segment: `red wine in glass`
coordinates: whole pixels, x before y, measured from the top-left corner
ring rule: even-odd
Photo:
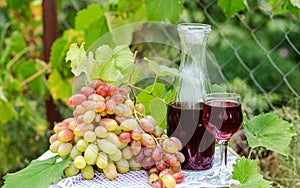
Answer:
[[[207,101],[207,102],[203,104],[203,111],[204,109],[205,113],[203,116],[203,122],[206,129],[216,138],[218,142],[221,140],[225,140],[229,141],[232,135],[236,133],[240,127],[242,123],[242,115],[241,104],[236,101],[228,100],[224,100],[218,99],[216,100]]]

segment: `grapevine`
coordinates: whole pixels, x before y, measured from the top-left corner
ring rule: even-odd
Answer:
[[[80,173],[87,180],[94,178],[94,169],[103,172],[106,177],[111,180],[117,178],[117,173],[126,173],[130,170],[139,170],[144,169],[148,171],[148,183],[154,187],[173,187],[184,180],[184,175],[181,171],[181,163],[185,160],[184,155],[179,151],[183,148],[180,140],[175,137],[168,137],[162,128],[157,124],[155,119],[150,115],[146,115],[143,103],[135,103],[130,99],[128,90],[124,88],[112,85],[99,79],[92,79],[88,85],[81,88],[79,93],[71,96],[68,101],[69,105],[74,107],[73,117],[64,120],[56,124],[53,129],[54,134],[49,139],[51,152],[55,153],[64,158],[69,156],[72,158],[70,165],[63,171],[67,177],[74,176]]]

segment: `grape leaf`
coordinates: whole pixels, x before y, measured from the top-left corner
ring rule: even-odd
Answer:
[[[157,76],[166,76],[170,75],[173,76],[177,76],[178,74],[178,70],[174,68],[170,68],[166,66],[157,64],[155,61],[150,60],[146,58],[144,59],[149,62],[148,64],[150,69],[154,71]]]
[[[14,118],[15,119],[19,118],[18,117],[18,115],[14,108],[11,104],[7,99],[4,94],[2,89],[0,87],[0,114],[4,114],[6,115],[2,115],[0,119],[0,125],[2,125],[9,121],[10,120]],[[1,139],[0,141],[1,143]],[[2,132],[2,129],[1,130]]]
[[[298,0],[290,0],[291,4],[296,7],[299,8],[300,8],[300,1]]]
[[[156,99],[151,100],[149,104],[149,109],[152,116],[153,116],[157,123],[157,125],[159,125],[164,128],[166,127],[166,120],[167,108],[166,104],[159,99],[158,98],[154,98]]]
[[[100,5],[96,4],[91,5],[85,9],[80,11],[77,15],[75,19],[75,29],[79,31],[80,30],[84,31],[84,39],[86,43],[86,46],[89,47],[99,38],[103,35],[109,32],[109,30],[106,18],[102,10]]]
[[[267,114],[262,114],[255,117],[249,121],[246,119],[244,124],[245,134],[247,136],[247,140],[251,148],[252,147],[263,146],[270,150],[280,153],[287,156],[290,141],[294,135],[296,135],[294,130],[293,125],[281,119],[275,115],[269,113]]]
[[[150,113],[150,109],[149,106],[151,101],[157,98],[157,97],[162,98],[164,97],[165,87],[165,85],[161,83],[157,83],[153,86],[153,85],[148,86],[143,90],[145,91],[141,91],[137,96],[136,102],[138,103],[142,103],[145,107],[146,111],[146,114],[148,114]],[[152,94],[147,93],[152,91]],[[152,86],[153,87],[153,91],[152,88]],[[156,96],[153,96],[154,95]]]
[[[48,187],[53,183],[54,183],[58,182],[61,178],[63,174],[63,170],[69,165],[71,159],[67,158],[61,161],[62,162],[57,162],[58,156],[54,156],[46,160],[33,160],[30,164],[30,165],[23,169],[15,173],[10,173],[4,176],[5,183],[3,187],[4,188],[21,188],[28,187],[33,188]]]
[[[68,79],[63,79],[57,70],[53,70],[49,76],[48,80],[51,94],[54,100],[62,99],[64,102],[67,102],[67,100],[72,94],[72,89],[71,84]]]
[[[233,15],[240,11],[244,10],[247,5],[248,7],[248,5],[244,3],[248,1],[240,0],[228,0],[226,1],[222,0],[218,0],[218,5],[221,7],[225,14],[227,18],[228,19],[232,17]]]
[[[171,22],[176,22],[179,18],[179,17],[182,12],[184,7],[183,4],[183,0],[147,0],[145,1],[147,12],[147,16],[149,21],[164,21],[167,19]]]
[[[232,185],[229,187],[235,188],[239,187],[246,188],[256,188],[271,187],[272,182],[263,179],[263,177],[258,171],[257,163],[253,160],[249,160],[244,157],[240,158],[242,159],[237,160],[235,164],[233,164],[233,168],[232,177],[234,180],[238,180],[240,183],[240,185]]]
[[[109,46],[105,45],[98,47],[95,53],[95,60],[98,64],[97,71],[98,69],[98,77],[101,78],[106,81],[111,82],[115,82],[115,84],[122,81],[122,80],[127,79],[128,75],[137,71],[137,69],[135,65],[134,64],[133,54],[130,50],[128,46],[123,45],[119,46],[116,46],[115,49],[111,49]]]

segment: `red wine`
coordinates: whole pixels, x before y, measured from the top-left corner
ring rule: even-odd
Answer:
[[[234,133],[236,133],[242,124],[242,111],[241,106],[238,102],[227,100],[212,100],[203,104],[203,123],[205,127],[217,140],[218,141],[222,140],[226,140],[229,141],[229,140]]]
[[[215,144],[215,140],[213,136],[206,130],[202,124],[202,103],[196,103],[196,109],[192,109],[184,108],[185,104],[182,102],[175,102],[168,105],[167,120],[168,123],[167,128],[167,132],[168,136],[174,136],[180,139],[184,147],[181,151],[185,156],[185,160],[182,164],[182,169],[195,170],[205,170],[211,168],[213,164]]]

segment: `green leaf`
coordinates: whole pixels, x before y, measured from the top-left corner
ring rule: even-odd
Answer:
[[[98,47],[95,53],[95,59],[97,68],[96,69],[98,72],[98,77],[104,80],[109,82],[113,82],[116,84],[127,79],[128,75],[133,73],[137,71],[137,69],[134,63],[133,54],[130,50],[128,46],[123,45],[119,46],[116,46],[115,49],[111,49],[109,46],[105,45]]]
[[[244,128],[245,130],[245,135],[247,136],[247,140],[251,148],[252,147],[263,146],[270,150],[280,153],[287,156],[289,145],[293,136],[296,135],[294,130],[293,125],[281,119],[275,115],[269,113],[267,114],[262,114],[255,117],[249,121],[245,120]]]
[[[166,120],[167,108],[166,104],[159,99],[158,98],[154,98],[156,99],[151,100],[149,104],[149,109],[152,116],[153,116],[157,123],[157,125],[159,125],[164,128],[166,127]]]
[[[244,157],[240,158],[242,159],[237,160],[235,164],[233,164],[233,168],[232,177],[234,180],[238,180],[240,183],[240,185],[232,185],[229,187],[235,188],[239,187],[244,188],[258,188],[271,187],[272,182],[265,180],[261,174],[259,173],[256,161],[252,160],[249,160]]]
[[[165,89],[165,85],[161,83],[157,83],[153,86],[154,85],[151,85],[145,88],[143,92],[142,90],[137,96],[136,102],[138,103],[142,103],[145,107],[146,111],[146,114],[149,114],[150,112],[150,102],[158,97],[162,99],[164,97]],[[152,91],[152,93],[151,94],[148,92],[151,92],[151,89]],[[152,90],[152,87],[154,89]]]
[[[11,9],[16,10],[20,9],[21,7],[28,4],[28,0],[17,0],[19,1],[13,0],[7,0],[8,4]]]
[[[246,6],[246,5],[244,1],[245,0],[218,0],[218,5],[221,7],[227,18],[228,19],[230,18],[238,12],[244,10]]]
[[[82,73],[86,73],[84,74],[88,75],[88,72],[87,67],[90,66],[88,65],[93,66],[93,63],[89,62],[88,63],[86,52],[84,48],[84,44],[83,42],[79,48],[76,43],[72,43],[70,47],[65,58],[66,62],[71,61],[71,70],[75,76],[79,76]]]
[[[10,174],[10,173],[4,176],[5,182],[3,188],[22,188],[26,187],[35,188],[45,188],[49,187],[52,183],[55,183],[59,181],[63,175],[63,171],[69,164],[71,160],[70,158],[67,158],[60,162],[56,162],[58,158],[59,157],[55,156],[46,160],[33,160],[30,164],[30,165],[23,169],[15,173]]]
[[[300,1],[298,0],[290,0],[291,4],[296,7],[299,8],[300,8]]]
[[[103,35],[109,32],[109,29],[106,18],[102,10],[100,5],[96,4],[91,5],[85,9],[80,11],[77,15],[75,21],[75,29],[78,30],[84,31],[84,39],[86,43],[86,46],[89,47],[98,39]]]
[[[154,71],[157,76],[177,76],[178,74],[178,70],[174,68],[170,68],[166,66],[157,64],[155,61],[150,60],[146,58],[143,58],[150,63],[148,63],[150,69]]]
[[[55,69],[60,70],[58,71],[63,72],[63,70],[66,66],[65,65],[65,60],[66,54],[69,49],[70,45],[78,40],[81,36],[78,32],[72,29],[68,30],[66,30],[61,38],[57,39],[52,46],[51,51],[50,61],[51,65],[52,68]]]
[[[50,91],[52,96],[54,100],[56,100],[60,99],[66,102],[67,102],[67,100],[72,94],[72,88],[71,84],[68,79],[63,79],[57,70],[53,70],[48,79],[49,83]]]
[[[6,115],[2,115],[0,119],[0,125],[2,125],[11,120],[12,119],[18,119],[18,115],[14,108],[11,104],[7,99],[4,94],[2,89],[0,87],[0,114],[4,114]]]
[[[166,19],[172,22],[173,23],[177,21],[178,21],[179,17],[182,12],[184,7],[183,4],[184,1],[182,0],[147,0],[145,1],[147,12],[147,16],[149,21],[166,21]]]

